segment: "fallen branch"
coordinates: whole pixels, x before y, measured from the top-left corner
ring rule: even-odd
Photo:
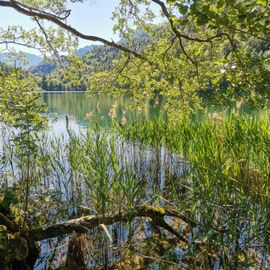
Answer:
[[[137,217],[146,217],[151,218],[153,222],[157,221],[158,225],[162,227],[171,233],[175,235],[181,240],[186,242],[190,242],[190,241],[181,236],[180,233],[176,232],[169,224],[165,222],[163,218],[166,216],[176,217],[193,226],[197,226],[197,224],[192,221],[184,215],[180,213],[175,209],[154,207],[146,205],[124,213],[119,213],[114,215],[100,216],[85,216],[75,219],[70,220],[59,224],[50,225],[46,227],[39,227],[35,228],[30,231],[30,236],[33,240],[38,241],[63,235],[73,233],[73,232],[80,233],[85,233],[101,224],[110,225],[116,222],[128,222]]]

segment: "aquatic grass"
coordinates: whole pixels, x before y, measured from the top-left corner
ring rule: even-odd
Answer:
[[[207,242],[206,254],[214,254],[227,265],[238,264],[240,255],[246,254],[246,260],[255,240],[257,245],[263,245],[264,239],[269,239],[269,190],[270,186],[269,169],[270,164],[269,155],[269,132],[270,128],[268,115],[253,117],[246,115],[229,114],[222,122],[212,118],[196,121],[186,121],[171,125],[167,123],[156,124],[152,122],[129,123],[126,127],[120,130],[123,137],[131,141],[138,141],[156,147],[156,137],[160,145],[181,156],[190,164],[189,173],[186,177],[189,183],[183,197],[179,192],[179,177],[170,182],[171,194],[167,198],[174,202],[181,211],[187,212],[189,216],[200,224],[201,229],[210,231],[207,237],[202,240]],[[229,229],[226,233],[218,233],[209,229],[215,226]],[[195,234],[194,239],[201,239],[202,232]],[[144,137],[141,141],[141,132],[144,132]],[[263,247],[261,252],[266,251]]]
[[[198,121],[190,120],[176,124],[172,124],[159,120],[140,122],[128,122],[125,127],[118,126],[113,130],[103,130],[97,127],[76,134],[69,128],[67,134],[58,138],[53,138],[45,134],[38,134],[37,146],[31,169],[35,178],[31,181],[28,216],[33,225],[48,225],[78,216],[114,214],[123,211],[130,211],[130,221],[124,226],[121,222],[108,226],[107,231],[99,228],[91,232],[101,242],[94,244],[101,252],[96,260],[102,265],[107,265],[120,255],[113,256],[113,247],[109,242],[107,234],[110,234],[119,247],[126,241],[131,244],[134,239],[141,238],[137,234],[142,226],[146,232],[152,234],[154,225],[143,220],[133,220],[132,213],[138,206],[147,204],[155,207],[174,206],[196,225],[183,227],[183,224],[174,224],[175,229],[193,241],[203,244],[199,247],[195,244],[184,251],[180,261],[195,267],[197,263],[206,268],[218,263],[222,267],[242,266],[249,267],[252,262],[250,254],[255,251],[256,256],[255,261],[266,254],[269,243],[270,214],[269,207],[269,192],[270,144],[269,121],[268,116],[253,118],[243,115],[230,115],[221,122],[212,118]],[[8,147],[2,147],[3,156],[9,157],[3,163],[5,168],[1,172],[1,181],[6,182],[5,172],[9,171],[11,177],[17,175],[21,157],[6,138],[4,142]],[[243,257],[248,258],[241,262]],[[141,236],[142,240],[147,236]]]
[[[124,154],[125,150],[122,142],[111,132],[96,130],[89,130],[84,134],[77,135],[71,133],[68,153],[68,159],[70,162],[73,173],[79,178],[81,183],[87,187],[88,193],[87,197],[92,199],[87,201],[89,208],[94,209],[96,213],[107,213],[116,209],[120,209],[122,206],[129,207],[135,206],[138,199],[138,190],[140,183],[135,179],[138,179],[136,173],[132,171],[132,165],[129,160],[122,160],[121,158]],[[122,156],[117,154],[118,148],[122,150]]]

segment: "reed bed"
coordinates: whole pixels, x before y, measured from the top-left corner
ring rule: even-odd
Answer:
[[[168,194],[163,194],[166,200],[175,203],[179,210],[188,213],[189,217],[198,222],[200,229],[192,232],[193,239],[201,240],[202,234],[206,245],[198,254],[193,249],[190,255],[193,259],[200,259],[203,254],[216,260],[212,267],[229,269],[245,267],[254,267],[258,260],[262,263],[257,265],[257,269],[264,269],[269,263],[265,265],[261,262],[269,258],[269,248],[270,222],[269,218],[270,188],[270,126],[269,115],[265,113],[252,117],[248,115],[237,115],[232,113],[223,119],[209,118],[200,119],[200,121],[190,120],[175,124],[171,124],[158,120],[149,122],[131,123],[123,129],[118,128],[125,139],[134,142],[139,141],[156,149],[160,147],[168,149],[171,153],[175,153],[184,160],[190,162],[185,177],[166,177],[170,187]],[[218,233],[210,228],[219,227],[223,233]],[[207,231],[206,236],[201,232]],[[205,269],[210,266],[204,265]]]
[[[26,153],[22,152],[12,138],[17,136],[6,129],[2,128],[1,162],[0,175],[2,188],[14,190],[19,201],[14,204],[30,222],[31,226],[45,226],[77,217],[88,215],[112,215],[125,211],[130,212],[130,220],[126,222],[118,221],[111,225],[98,227],[89,231],[86,238],[88,263],[89,269],[104,269],[115,264],[120,259],[124,260],[128,253],[129,261],[124,261],[131,266],[130,258],[138,258],[145,263],[129,268],[144,267],[148,269],[163,269],[168,266],[172,269],[247,269],[251,266],[262,270],[269,266],[269,246],[270,224],[269,196],[270,186],[269,178],[270,156],[270,122],[267,114],[254,117],[232,114],[222,119],[208,118],[198,121],[190,119],[173,125],[160,119],[143,122],[129,122],[123,127],[116,125],[114,129],[102,130],[96,127],[78,134],[67,126],[67,133],[57,138],[44,133],[33,134],[32,151],[26,152],[31,157],[25,158]],[[191,244],[173,240],[171,233],[157,227],[147,218],[136,218],[132,216],[138,206],[151,205],[162,212],[164,207],[173,207],[190,220],[188,224],[172,217],[166,217],[166,222],[171,225],[174,231],[181,233]],[[43,241],[41,255],[36,269],[49,266],[58,267],[64,259],[67,251],[68,237]],[[25,183],[25,166],[27,160],[31,179],[28,190],[28,202],[27,213],[24,213]],[[160,250],[155,253],[157,246]]]

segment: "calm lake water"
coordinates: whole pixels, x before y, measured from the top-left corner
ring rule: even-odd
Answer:
[[[113,108],[115,112],[115,116],[114,120],[120,122],[124,117],[128,122],[132,120],[150,120],[156,118],[166,118],[166,112],[162,109],[165,102],[161,97],[157,97],[151,100],[145,100],[144,108],[130,109],[131,101],[129,96],[114,98],[108,95],[102,95],[96,94],[90,97],[85,92],[53,92],[51,93],[43,93],[42,100],[48,107],[48,114],[50,121],[50,125],[56,133],[66,133],[66,116],[68,117],[70,126],[76,130],[90,126],[97,123],[99,127],[107,128],[112,126],[112,117],[109,115]],[[235,107],[235,103],[233,103],[226,108],[221,106],[211,105],[207,108],[209,113],[222,113],[226,110],[231,112]],[[247,105],[242,106],[241,111],[248,114],[253,115],[269,113],[270,104],[263,110],[255,110]],[[197,111],[196,119],[199,119],[205,115],[200,111]]]
[[[131,101],[128,96],[114,98],[108,95],[107,96],[96,94],[90,97],[85,93],[67,92],[65,93],[44,93],[42,97],[43,102],[48,106],[48,114],[54,129],[61,133],[65,127],[66,115],[69,119],[70,124],[74,127],[85,127],[90,125],[96,123],[101,127],[112,127],[112,119],[109,112],[115,113],[115,120],[120,122],[124,118],[128,121],[136,119],[138,120],[151,119],[165,115],[161,109],[162,105],[162,99],[157,97],[153,100],[145,100],[144,107],[139,109],[130,109]]]

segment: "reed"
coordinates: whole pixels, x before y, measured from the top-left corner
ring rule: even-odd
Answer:
[[[196,120],[187,120],[174,124],[157,119],[152,121],[136,122],[127,122],[125,126],[116,125],[114,129],[106,130],[95,127],[77,134],[68,127],[68,133],[56,139],[45,133],[36,134],[34,154],[28,164],[31,177],[29,182],[27,220],[31,221],[31,226],[48,225],[71,218],[88,215],[106,216],[128,211],[131,217],[126,226],[120,221],[107,227],[103,223],[100,228],[91,230],[90,235],[97,240],[92,245],[91,249],[98,251],[91,257],[92,263],[105,266],[111,265],[121,255],[114,250],[126,244],[135,245],[133,240],[142,241],[152,238],[146,238],[147,231],[156,232],[156,227],[147,220],[136,220],[132,215],[138,206],[149,205],[161,211],[163,206],[172,206],[192,221],[190,226],[171,220],[174,230],[181,233],[195,244],[188,247],[182,244],[173,244],[169,252],[162,251],[163,256],[160,262],[160,267],[169,261],[174,265],[180,263],[187,264],[194,269],[199,265],[205,269],[215,265],[220,268],[228,269],[251,266],[259,262],[263,264],[262,260],[268,256],[270,221],[269,198],[270,184],[269,180],[270,164],[270,123],[268,115],[264,114],[254,117],[232,114],[219,121],[212,117]],[[2,129],[1,165],[1,185],[6,188],[14,187],[23,206],[25,190],[20,184],[24,167],[20,148],[11,143],[9,130]],[[162,237],[168,237],[164,232],[158,231]],[[47,253],[46,257],[54,256]],[[179,258],[179,249],[182,254]]]
[[[206,245],[201,252],[212,259],[216,257],[216,261],[221,267],[234,265],[240,267],[241,263],[246,263],[246,267],[250,266],[248,258],[254,258],[254,250],[252,246],[256,244],[262,246],[260,252],[264,254],[267,249],[265,245],[269,239],[269,202],[270,180],[269,176],[270,162],[270,124],[268,114],[262,114],[252,117],[243,114],[237,115],[232,113],[226,116],[221,122],[211,117],[200,121],[190,120],[171,125],[161,121],[130,123],[123,129],[119,129],[123,137],[130,141],[139,141],[145,144],[150,144],[154,147],[158,144],[181,157],[190,164],[185,175],[185,182],[182,177],[167,178],[170,188],[170,192],[163,195],[165,199],[177,205],[180,211],[186,211],[191,218],[200,224],[201,230],[191,232],[195,240],[201,239],[203,230],[208,231],[204,239]],[[217,233],[208,229],[214,226],[228,229],[227,233]],[[191,254],[194,258],[195,253]],[[253,256],[249,257],[252,252]]]

